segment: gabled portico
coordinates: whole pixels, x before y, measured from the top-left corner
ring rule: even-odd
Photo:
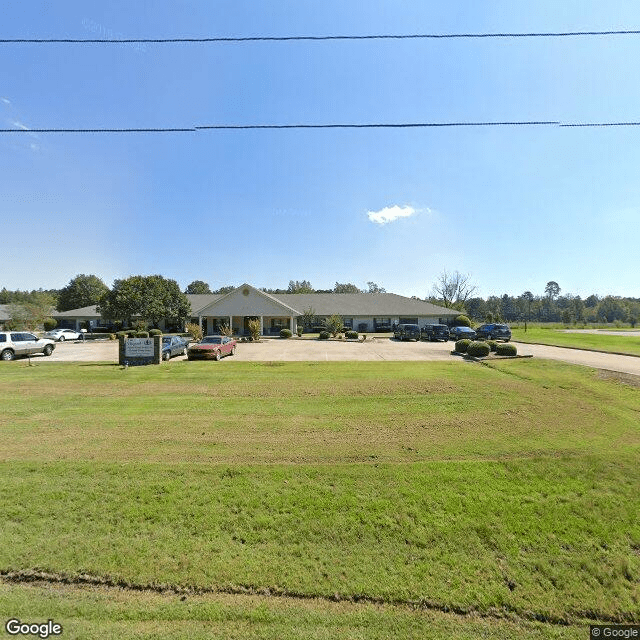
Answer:
[[[245,283],[229,293],[221,297],[198,311],[198,321],[205,335],[220,332],[223,325],[230,326],[234,335],[242,335],[248,333],[248,321],[255,318],[260,321],[261,335],[278,335],[281,328],[289,328],[294,334],[296,330],[296,318],[300,315],[299,311],[283,303],[272,296]]]

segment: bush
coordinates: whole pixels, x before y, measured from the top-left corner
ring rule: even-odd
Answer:
[[[260,341],[261,329],[260,321],[257,317],[248,321],[247,325],[252,341]]]
[[[298,337],[301,337],[303,333],[303,327],[301,326],[297,326],[296,332]]]
[[[202,329],[199,324],[195,323],[187,323],[186,328],[188,336],[192,337],[195,341],[199,341],[202,339],[203,335]]]
[[[159,329],[150,329],[148,333],[149,333],[149,336],[155,336],[162,335],[163,332]]]
[[[358,339],[359,335],[357,331],[351,330],[347,330],[345,333],[346,338],[349,339]]]
[[[117,338],[116,334],[112,333],[110,334],[109,335],[109,340],[113,341],[117,339]]]
[[[490,351],[490,346],[486,342],[482,341],[472,341],[467,347],[466,351],[468,355],[476,357],[484,357],[489,355]]]
[[[148,338],[149,336],[149,332],[147,331],[137,331],[135,337],[140,338]]]
[[[472,341],[468,339],[462,339],[455,342],[455,351],[459,353],[464,353],[466,352],[469,345]]]
[[[454,326],[463,326],[470,327],[472,326],[471,321],[468,316],[462,314],[457,316],[453,322]]]
[[[55,319],[51,318],[45,318],[43,322],[44,330],[46,331],[50,331],[54,329],[57,325],[57,321]]]
[[[284,328],[280,330],[280,338],[287,339],[292,337],[292,331],[289,329]]]
[[[343,320],[341,316],[335,314],[326,319],[325,323],[327,332],[328,330],[334,338],[337,334],[341,332],[343,327]]]
[[[128,337],[128,332],[126,331],[120,331],[116,333],[117,338],[124,338]]]
[[[517,348],[515,345],[508,343],[502,343],[497,345],[496,351],[497,355],[508,356],[517,356]]]
[[[498,342],[494,340],[489,340],[486,342],[489,347],[491,352],[496,352],[498,346]]]
[[[330,334],[328,331],[324,330],[319,333],[319,339],[322,340],[328,340],[330,336]]]
[[[138,337],[137,336],[137,332],[135,329],[131,329],[126,332],[127,333],[127,337],[132,338]]]

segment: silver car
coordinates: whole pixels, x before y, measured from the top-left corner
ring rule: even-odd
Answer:
[[[24,356],[37,353],[41,353],[47,356],[51,355],[55,347],[55,343],[49,339],[39,338],[32,333],[24,332],[11,331],[9,332],[0,332],[0,360],[10,361],[19,356]]]
[[[63,342],[66,340],[76,340],[81,339],[82,333],[71,329],[55,329],[45,333],[43,337],[56,341]]]

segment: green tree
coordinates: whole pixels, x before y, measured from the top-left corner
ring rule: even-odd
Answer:
[[[628,308],[625,302],[621,298],[612,296],[607,296],[601,300],[597,308],[597,316],[601,321],[612,322],[617,320],[624,321],[628,318]]]
[[[85,307],[97,304],[103,295],[108,292],[108,287],[99,277],[94,275],[79,274],[70,280],[67,286],[61,289],[58,296],[57,311],[66,311]]]
[[[8,305],[8,314],[12,319],[6,323],[8,329],[24,329],[33,331],[39,328],[43,325],[45,319],[51,315],[55,303],[55,299],[52,295],[42,292],[32,292],[28,301],[17,303],[12,303]]]
[[[227,285],[229,286],[224,286],[212,292],[212,293],[217,294],[225,294],[229,293],[237,288],[236,286],[232,285]]]
[[[545,293],[550,300],[554,300],[560,293],[561,289],[557,282],[553,281],[549,281],[545,287]]]
[[[317,322],[317,318],[316,311],[312,307],[308,307],[310,308],[304,309],[301,317],[301,321],[302,325],[306,330],[310,330]]]
[[[375,282],[371,281],[367,282],[368,289],[367,293],[371,294],[375,294],[386,293],[386,289],[376,284]]]
[[[325,324],[327,332],[328,330],[332,335],[333,337],[337,336],[342,330],[344,324],[343,319],[340,315],[335,314],[327,318]]]
[[[208,294],[212,293],[210,289],[209,284],[201,280],[195,280],[188,285],[185,290],[185,294]]]
[[[310,282],[305,280],[301,281],[295,281],[291,280],[288,287],[287,292],[288,293],[298,294],[303,293],[312,293],[315,291],[312,286]]]
[[[159,275],[150,276],[134,276],[120,280],[115,280],[112,290],[103,295],[99,304],[99,310],[103,317],[130,322],[134,319],[148,320],[156,328],[161,320],[166,319],[169,323],[184,324],[191,311],[190,304],[184,293],[182,293],[176,281],[171,279],[166,279]]]
[[[340,283],[336,282],[333,291],[335,293],[361,293],[361,290],[355,285],[351,283]]]

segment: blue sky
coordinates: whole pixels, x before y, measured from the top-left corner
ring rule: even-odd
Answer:
[[[247,281],[257,286],[286,287],[290,280],[309,280],[317,288],[331,288],[335,282],[376,283],[395,293],[425,297],[442,269],[470,273],[482,296],[542,292],[547,281],[556,280],[565,293],[640,296],[638,233],[640,217],[640,128],[595,129],[530,128],[370,130],[203,131],[179,134],[0,134],[0,217],[4,222],[0,287],[27,289],[63,287],[77,273],[95,273],[110,285],[114,278],[159,273],[185,285],[198,278],[215,287]],[[250,124],[487,121],[509,120],[640,121],[640,35],[607,38],[369,41],[170,45],[0,45],[0,128],[97,127],[187,127],[210,124]],[[117,38],[595,30],[640,28],[640,3],[629,1],[490,1],[366,0],[268,0],[59,2],[16,0],[3,3],[0,38]],[[384,224],[384,210],[408,214]]]

